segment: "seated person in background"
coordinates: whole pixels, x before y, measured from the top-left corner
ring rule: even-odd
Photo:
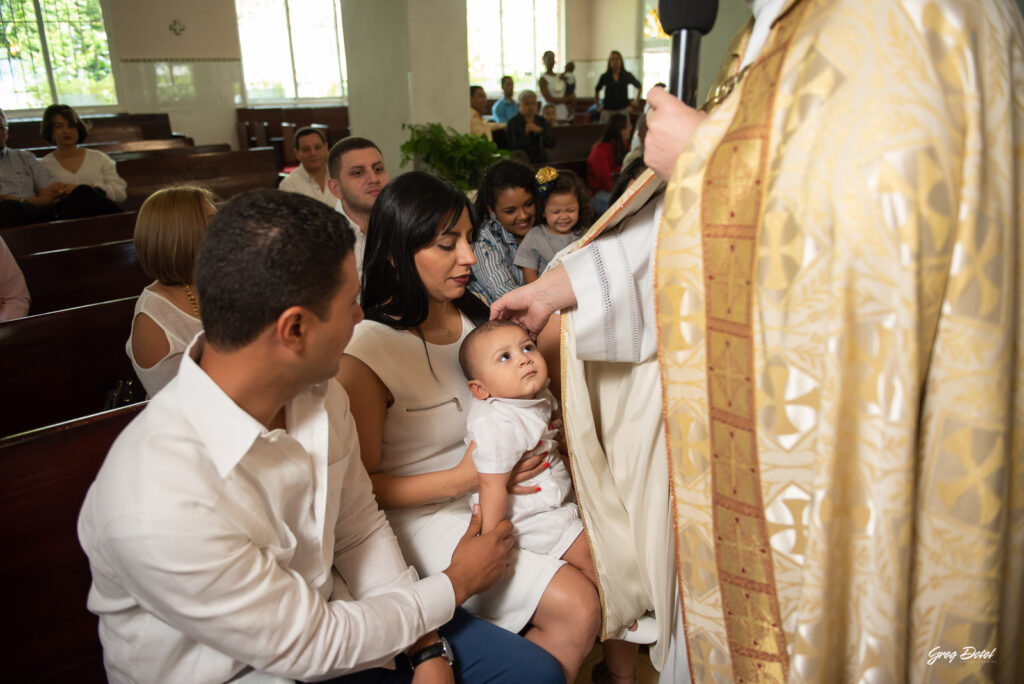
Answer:
[[[513,264],[519,245],[536,223],[535,188],[534,175],[529,166],[514,160],[508,159],[495,162],[486,171],[477,192],[475,204],[480,226],[472,245],[476,263],[471,266],[472,276],[467,288],[488,302],[493,302],[506,293],[524,284],[522,271]]]
[[[587,184],[592,196],[591,203],[595,213],[600,216],[606,211],[610,203],[610,194],[613,187],[615,177],[621,170],[624,157],[628,151],[632,132],[628,117],[621,114],[615,114],[609,118],[600,140],[592,148],[587,159]]]
[[[487,98],[484,90],[481,86],[473,85],[470,88],[470,134],[483,136],[489,140],[493,141],[492,131],[500,128],[504,128],[504,124],[496,124],[485,120],[483,117],[487,112]]]
[[[319,679],[393,665],[404,650],[410,665],[336,681],[355,682],[556,681],[562,676],[557,664],[537,646],[455,609],[458,604],[502,578],[509,560],[512,527],[506,522],[481,535],[479,515],[473,515],[441,572],[421,580],[403,558],[393,533],[377,504],[359,455],[359,444],[346,393],[332,379],[355,325],[361,320],[351,232],[338,214],[308,197],[262,189],[237,196],[214,218],[197,260],[196,281],[204,302],[204,332],[190,346],[177,376],[118,437],[90,489],[79,517],[78,532],[94,577],[87,607],[100,617],[105,666],[112,681],[191,682],[278,682]]]
[[[527,155],[531,163],[539,163],[547,161],[546,148],[554,147],[555,141],[548,123],[538,113],[538,103],[536,93],[530,90],[522,90],[519,96],[519,113],[509,120],[506,131],[506,143],[511,150],[523,150]]]
[[[493,118],[500,123],[507,123],[518,111],[518,105],[513,97],[514,87],[514,82],[511,76],[502,76],[501,85],[503,96],[496,101],[492,109]]]
[[[548,388],[548,373],[545,359],[525,329],[510,321],[493,320],[480,325],[465,337],[459,351],[459,362],[474,398],[468,410],[466,444],[476,443],[472,456],[479,478],[479,493],[471,496],[471,503],[479,503],[483,532],[488,532],[507,518],[513,524],[516,544],[519,548],[565,560],[585,574],[597,586],[597,580],[579,512],[574,500],[571,477],[559,453],[556,431],[549,426],[558,403]],[[632,681],[636,667],[638,647],[625,641],[611,640],[603,643],[605,659],[602,669],[595,672],[594,681]],[[513,468],[524,456],[535,453],[543,456],[548,466],[538,475],[520,484],[537,491],[528,495],[509,494],[507,489]]]
[[[134,243],[139,264],[145,273],[156,281],[143,290],[137,302],[126,351],[138,376],[150,397],[154,395],[176,375],[183,354],[187,346],[202,329],[199,301],[193,288],[195,263],[210,216],[214,214],[216,198],[208,189],[194,186],[177,186],[159,190],[146,199],[139,211],[134,234]]]
[[[40,161],[58,181],[74,188],[58,200],[54,207],[57,218],[81,217],[121,212],[119,204],[126,199],[126,181],[117,174],[115,161],[101,151],[79,147],[87,138],[88,128],[73,108],[67,105],[55,104],[46,109],[42,120],[41,133],[43,139],[56,146],[56,150],[43,157]]]
[[[16,226],[51,221],[54,217],[52,205],[60,195],[71,191],[74,187],[59,183],[49,170],[39,162],[31,152],[9,148],[6,144],[8,135],[7,122],[4,113],[0,109],[0,227]]]
[[[26,316],[29,310],[30,302],[30,297],[24,277],[14,257],[0,236],[0,322],[6,321]]]
[[[551,167],[544,167],[536,173],[539,224],[530,230],[520,245],[513,262],[521,269],[526,283],[534,282],[544,271],[549,261],[562,249],[575,241],[584,234],[593,222],[594,214],[590,205],[590,198],[580,179],[571,170],[558,171]]]
[[[335,209],[347,219],[356,237],[355,252],[357,272],[361,278],[369,215],[379,193],[390,180],[385,166],[380,148],[373,142],[365,138],[350,136],[338,142],[332,147],[328,156],[329,188],[336,200]]]
[[[557,112],[555,105],[549,103],[544,105],[541,112],[542,116],[547,123],[552,128],[558,125],[557,118],[556,120]]]
[[[294,136],[294,148],[300,165],[279,183],[280,190],[301,194],[320,201],[333,208],[336,204],[337,200],[328,187],[327,157],[328,153],[326,138],[322,130],[310,127],[306,127],[298,129]]]

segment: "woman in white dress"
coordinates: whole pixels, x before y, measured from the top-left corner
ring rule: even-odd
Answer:
[[[458,363],[459,344],[470,330],[489,316],[487,306],[466,288],[475,259],[471,246],[477,225],[469,199],[452,183],[423,172],[409,172],[388,183],[376,200],[370,217],[362,284],[362,304],[367,318],[359,324],[341,362],[338,378],[350,395],[364,463],[371,476],[378,503],[385,510],[408,562],[424,577],[444,570],[458,539],[464,534],[471,513],[467,496],[478,484],[471,450],[464,446],[468,405],[472,398]],[[560,560],[520,550],[507,578],[464,604],[468,610],[514,632],[520,632],[557,658],[569,682],[573,682],[584,657],[594,645],[600,619],[598,594],[582,573]],[[521,462],[513,479],[518,483],[543,469],[542,458]],[[530,493],[516,486],[516,493]]]
[[[137,302],[126,351],[138,376],[150,397],[170,381],[176,374],[184,350],[202,328],[198,298],[192,286],[195,260],[210,217],[215,211],[216,197],[207,189],[196,186],[174,186],[157,191],[146,200],[140,209],[134,233],[134,243],[139,263],[145,273],[155,281],[143,290]]]
[[[554,72],[555,54],[550,50],[543,53],[542,60],[545,67],[545,71],[538,80],[538,88],[545,104],[554,104],[556,109],[556,119],[560,122],[571,122],[573,118],[573,110],[575,106],[576,99],[575,95],[567,95],[567,84],[563,76]]]
[[[97,150],[78,147],[87,137],[88,129],[74,109],[67,105],[50,105],[45,111],[41,127],[41,135],[47,142],[56,145],[56,149],[39,160],[62,184],[75,188],[68,193],[64,203],[75,205],[74,216],[65,216],[56,208],[59,219],[116,212],[121,210],[117,205],[126,199],[126,181],[117,174],[115,163],[109,156]]]

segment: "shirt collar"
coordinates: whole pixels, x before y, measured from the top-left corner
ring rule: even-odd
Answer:
[[[485,220],[484,227],[494,238],[503,243],[517,249],[519,244],[514,235],[508,231],[492,216],[488,216]]]
[[[187,348],[174,383],[175,401],[206,446],[208,455],[222,477],[226,476],[250,450],[256,441],[272,434],[263,425],[240,407],[197,365],[205,346],[205,334],[200,332]],[[326,382],[308,387],[285,406],[286,432],[295,436],[304,445],[312,437],[306,427],[310,418],[323,404],[327,386]]]

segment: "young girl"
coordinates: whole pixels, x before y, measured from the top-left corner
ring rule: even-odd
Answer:
[[[526,284],[536,280],[556,253],[583,235],[590,226],[594,217],[589,194],[577,175],[567,170],[558,171],[551,167],[544,167],[536,173],[537,184],[536,195],[541,223],[530,230],[520,245],[513,263],[521,268]]]

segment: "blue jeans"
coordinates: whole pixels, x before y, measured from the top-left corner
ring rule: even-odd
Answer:
[[[553,656],[531,642],[517,635],[471,615],[458,607],[452,619],[438,630],[449,640],[455,655],[455,680],[464,684],[484,683],[521,684],[525,682],[543,684],[564,684],[565,680],[560,666]],[[329,680],[330,684],[408,684],[412,678],[412,671],[407,669],[392,670],[377,668],[339,677]]]

